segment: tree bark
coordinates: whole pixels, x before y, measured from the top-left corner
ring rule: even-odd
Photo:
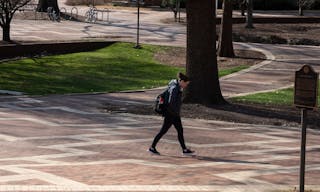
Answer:
[[[54,10],[57,14],[60,13],[60,12],[57,0],[39,0],[37,10],[39,12],[47,12],[48,7],[53,7]]]
[[[246,28],[254,28],[253,23],[253,0],[247,0],[247,9],[246,24]]]
[[[191,82],[186,90],[184,97],[184,102],[206,104],[222,104],[226,103],[222,95],[219,82],[216,49],[216,31],[215,26],[216,22],[215,13],[215,1],[211,0],[189,0],[187,4],[187,61],[186,68],[187,74],[190,78]]]
[[[3,41],[7,41],[7,42],[11,41],[10,36],[10,24],[4,24],[2,30],[3,28]]]
[[[233,57],[235,56],[233,47],[232,34],[232,17],[233,5],[232,0],[224,0],[223,3],[223,17],[222,17],[220,33],[219,38],[218,52],[218,56],[223,57]]]
[[[303,16],[304,15],[302,6],[300,4],[299,6],[299,16]]]
[[[40,0],[38,1],[37,10],[39,12],[46,12],[48,7],[48,3],[47,0]]]

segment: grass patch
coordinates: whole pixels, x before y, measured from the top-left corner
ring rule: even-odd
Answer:
[[[184,72],[185,68],[165,65],[154,59],[154,54],[158,52],[171,50],[168,47],[148,45],[143,45],[143,49],[133,49],[134,44],[128,43],[116,43],[107,47],[95,51],[40,57],[42,58],[34,58],[24,59],[0,63],[0,89],[23,92],[32,95],[52,94],[75,93],[102,92],[111,92],[152,88],[166,85],[170,79],[175,78],[178,71]],[[241,66],[236,68],[220,70],[220,77],[247,68],[247,66]]]
[[[257,104],[268,105],[289,106],[293,105],[294,95],[294,89],[292,88],[287,88],[289,89],[284,89],[270,92],[253,94],[251,95],[236,97],[229,99],[232,101],[244,103]],[[319,80],[319,85],[318,94],[319,96],[320,94],[320,82]],[[318,96],[318,103],[320,103],[320,97]]]

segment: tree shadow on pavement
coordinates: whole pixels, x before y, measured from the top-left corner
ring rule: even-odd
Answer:
[[[243,164],[241,163],[250,164],[269,164],[271,163],[261,162],[248,161],[238,160],[228,159],[216,158],[205,156],[200,156],[196,155],[195,158],[199,160],[208,161],[215,162],[220,163],[218,162],[227,163],[236,163]]]

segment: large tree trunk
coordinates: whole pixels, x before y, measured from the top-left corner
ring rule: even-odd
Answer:
[[[39,12],[47,12],[48,7],[53,7],[53,8],[56,13],[60,13],[60,12],[57,0],[39,0],[37,10]]]
[[[232,15],[233,5],[232,0],[224,0],[223,3],[223,15],[222,19],[220,32],[219,39],[218,52],[218,56],[223,57],[233,57],[235,56],[233,47],[232,34]]]
[[[299,16],[303,16],[304,15],[303,11],[303,7],[299,4]]]
[[[187,61],[186,68],[187,74],[190,78],[191,82],[186,90],[184,97],[185,102],[208,104],[221,104],[226,102],[221,93],[218,74],[216,50],[215,7],[215,1],[211,0],[188,0],[187,3]]]
[[[6,42],[11,41],[10,36],[10,23],[8,24],[3,25],[3,29],[2,27],[3,31],[3,41],[8,41]]]
[[[253,0],[247,0],[247,9],[246,24],[246,28],[254,28],[253,23]]]

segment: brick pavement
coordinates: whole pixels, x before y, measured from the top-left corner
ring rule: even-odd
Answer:
[[[215,121],[184,119],[186,141],[188,146],[197,151],[197,156],[190,158],[181,156],[174,129],[170,130],[168,134],[160,141],[158,149],[163,155],[159,156],[150,155],[146,150],[161,124],[161,118],[156,116],[145,116],[105,113],[100,109],[104,102],[111,99],[115,102],[139,102],[139,100],[127,101],[129,93],[122,99],[118,94],[103,95],[57,96],[32,98],[26,97],[0,97],[0,191],[165,191],[232,191],[237,192],[252,191],[292,190],[298,185],[299,173],[299,128],[240,124]],[[64,40],[78,39],[82,38],[117,37],[134,40],[135,30],[133,22],[122,25],[115,22],[113,26],[71,22],[53,23],[42,21],[13,21],[13,37],[18,40],[27,38],[36,41],[60,39],[63,35]],[[308,189],[320,190],[320,158],[319,131],[308,129],[306,185]],[[169,43],[185,46],[185,29],[161,26],[148,25],[143,32],[142,42]],[[284,54],[299,47],[278,46],[285,52],[272,52],[282,66],[285,60],[292,66],[292,53],[289,59]],[[311,58],[318,58],[318,53],[313,51],[309,53]],[[268,71],[273,67],[264,65],[261,70]],[[274,50],[273,46],[264,46],[264,49]],[[305,57],[294,54],[305,61]],[[316,63],[318,59],[309,61]],[[303,52],[309,48],[305,46]]]
[[[158,149],[163,155],[159,156],[151,155],[146,151],[159,128],[162,119],[158,116],[142,116],[123,113],[105,113],[98,107],[111,98],[103,94],[98,95],[91,95],[35,97],[10,97],[0,96],[0,191],[232,191],[236,192],[245,191],[266,191],[283,189],[292,190],[299,184],[299,161],[300,139],[299,128],[291,127],[279,127],[260,125],[253,125],[192,119],[183,119],[187,145],[198,152],[195,157],[182,157],[174,128],[170,129],[167,135],[159,142]],[[308,130],[306,185],[310,189],[319,189],[320,173],[320,148],[319,141],[320,131],[314,130]],[[90,97],[90,102],[85,102]]]

